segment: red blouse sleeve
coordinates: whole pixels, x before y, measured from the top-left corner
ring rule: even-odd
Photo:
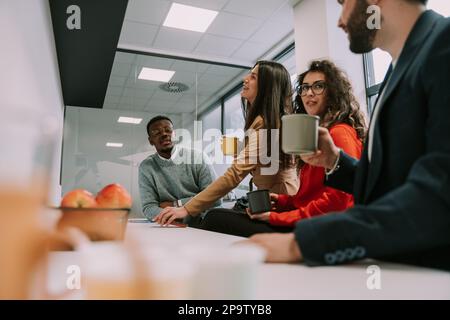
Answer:
[[[282,212],[271,212],[269,221],[271,225],[284,226],[294,226],[299,220],[325,214],[331,212],[339,212],[353,206],[353,196],[346,193],[323,185],[323,191],[313,200],[306,205],[295,209]],[[360,158],[362,150],[362,142],[357,138],[355,130],[346,124],[339,124],[330,129],[330,133],[336,145],[349,155],[356,158]],[[291,197],[283,196],[281,203],[286,209],[290,203],[290,207],[294,207],[294,202],[295,196]],[[303,179],[309,179],[304,176]]]

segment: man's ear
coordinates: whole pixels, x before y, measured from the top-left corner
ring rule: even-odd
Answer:
[[[148,142],[151,143],[149,144],[153,146],[154,145],[151,140],[151,138],[149,135],[148,140]]]

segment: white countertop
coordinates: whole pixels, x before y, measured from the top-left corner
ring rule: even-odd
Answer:
[[[256,279],[255,299],[373,299],[450,299],[450,273],[436,270],[368,260],[353,264],[337,266],[317,267],[308,267],[303,264],[260,264]],[[219,252],[244,238],[190,228],[164,228],[152,223],[128,223],[127,238],[139,238],[147,243],[162,245],[168,248],[175,248],[181,245],[202,244],[212,247]],[[55,293],[61,291],[67,279],[67,266],[79,264],[80,252],[53,252],[50,257],[49,264],[49,289]],[[381,288],[369,290],[366,283],[371,275],[366,272],[369,265],[376,265],[380,267],[380,280]],[[83,298],[83,290],[75,290],[66,298],[79,299]]]

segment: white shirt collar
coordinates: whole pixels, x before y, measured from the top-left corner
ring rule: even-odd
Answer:
[[[169,161],[173,160],[176,155],[178,150],[177,146],[174,146],[172,149],[171,153],[171,157],[169,159],[162,157],[158,152],[157,154],[160,159],[164,161]]]

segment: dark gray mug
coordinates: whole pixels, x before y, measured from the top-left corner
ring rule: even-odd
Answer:
[[[291,154],[312,154],[317,150],[318,144],[318,135],[319,117],[305,114],[291,114],[282,116],[282,149],[284,153]]]
[[[264,190],[259,190],[248,192],[247,195],[249,204],[249,208],[252,214],[254,214],[266,212],[270,211],[272,206],[271,207],[270,195],[269,190],[262,189]]]

